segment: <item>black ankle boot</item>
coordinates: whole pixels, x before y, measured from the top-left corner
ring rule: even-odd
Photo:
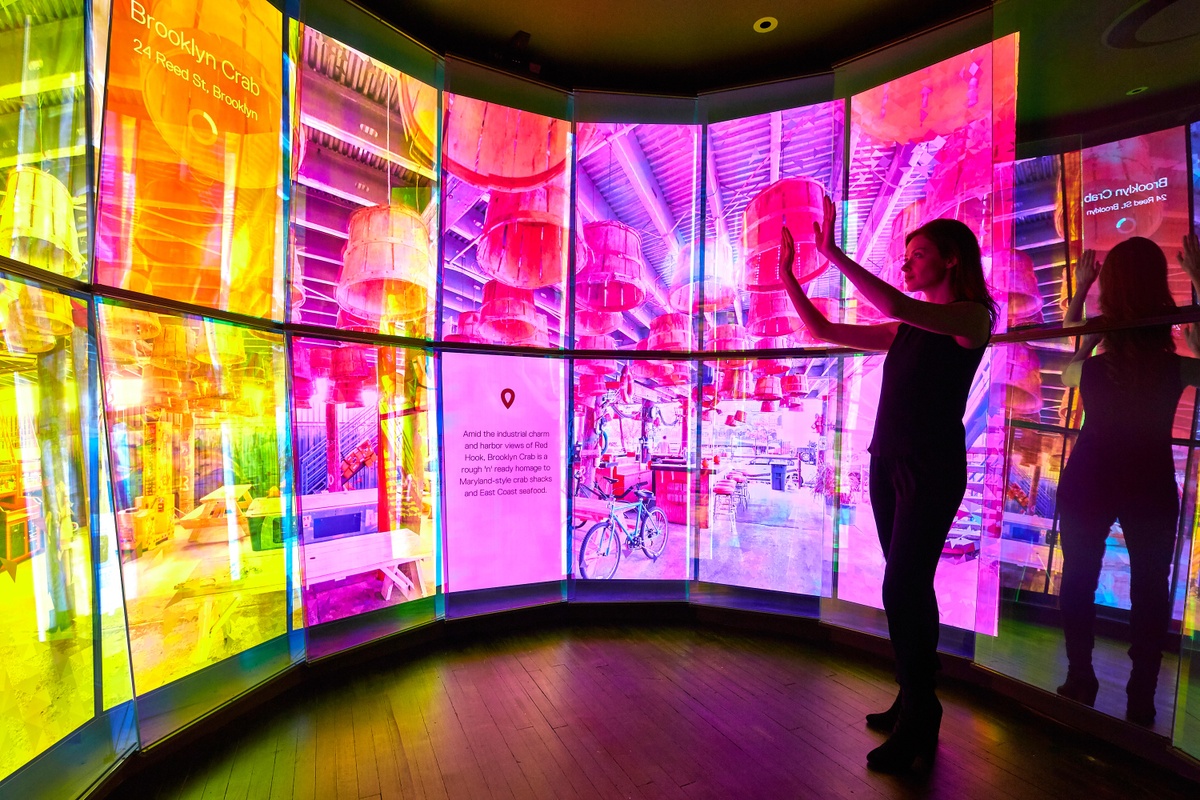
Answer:
[[[917,770],[924,771],[931,767],[935,757],[942,713],[942,707],[935,697],[917,707],[910,706],[902,708],[893,733],[884,744],[869,752],[867,756],[868,767],[876,771],[895,774]]]
[[[1149,727],[1153,725],[1156,715],[1156,710],[1154,698],[1156,689],[1158,674],[1158,665],[1154,663],[1153,667],[1135,664],[1126,688],[1127,696],[1127,705],[1126,718],[1130,721],[1142,726]]]
[[[1085,668],[1069,667],[1067,677],[1063,684],[1057,687],[1057,694],[1088,706],[1094,706],[1096,696],[1098,692],[1099,684],[1092,667],[1089,665]]]
[[[898,693],[891,707],[883,712],[866,714],[866,724],[869,729],[890,734],[894,731],[901,712],[902,698],[902,693]]]

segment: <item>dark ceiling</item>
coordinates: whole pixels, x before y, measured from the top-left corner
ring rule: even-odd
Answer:
[[[818,3],[812,0],[358,0],[362,5],[436,51],[508,69],[566,89],[601,89],[647,94],[693,95],[706,91],[830,71],[837,64],[989,7],[997,34],[1021,31],[1019,140],[1030,142],[1072,135],[1123,136],[1133,120],[1144,127],[1164,127],[1196,119],[1200,112],[1200,0],[836,0]],[[778,19],[778,27],[767,34],[754,31],[755,22],[767,15]],[[518,30],[529,34],[524,48],[513,44]]]
[[[540,79],[562,87],[692,95],[702,91],[829,70],[837,62],[991,5],[990,0],[681,0],[357,0],[366,7],[435,50],[491,64],[505,57],[512,37],[520,30],[531,35],[524,58],[540,67]],[[778,19],[778,28],[768,33],[755,32],[754,23],[767,15]]]

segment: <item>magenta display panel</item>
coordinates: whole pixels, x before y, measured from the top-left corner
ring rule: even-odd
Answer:
[[[437,266],[438,174],[434,166],[437,131],[438,92],[431,87],[314,29],[296,24],[292,30],[298,65],[298,123],[294,130],[293,169],[296,184],[292,207],[293,258],[289,302],[292,321],[352,330],[432,339]]]
[[[441,338],[450,341],[559,348],[565,344],[563,327],[570,232],[570,201],[571,125],[567,121],[447,92],[443,96],[442,172],[444,189]]]
[[[700,258],[694,243],[699,221],[700,126],[687,125],[620,124],[584,122],[577,125],[576,204],[579,233],[574,242],[575,258],[574,310],[577,349],[618,349],[685,350],[694,348],[693,326],[699,300],[697,278]]]
[[[833,512],[836,487],[835,425],[840,358],[811,359],[731,359],[705,363],[704,405],[696,513],[696,554],[699,580],[805,595],[829,595],[828,566],[832,559]]]
[[[322,624],[433,595],[437,587],[434,509],[437,505],[435,440],[432,425],[435,398],[430,357],[424,351],[313,339],[292,339],[293,421],[297,462],[297,508],[305,620],[308,625]]]
[[[572,576],[587,579],[683,580],[689,578],[690,524],[694,516],[695,480],[696,364],[691,362],[576,359],[574,363],[573,415],[574,439],[571,458],[572,532],[569,569]]]
[[[564,361],[526,357],[446,353],[441,356],[442,427],[445,497],[444,537],[445,591],[457,592],[560,580],[566,576],[566,539]]]
[[[1002,310],[997,328],[1040,320],[1041,301],[1031,263],[1025,273],[1015,267],[1013,231],[1016,75],[1016,35],[971,50],[855,96],[851,100],[849,187],[844,220],[848,253],[877,275],[898,286],[907,233],[932,218],[955,218],[969,225],[979,238],[987,280]],[[973,382],[965,416],[968,471],[967,492],[945,543],[935,580],[943,624],[994,633],[998,611],[999,507],[1003,484],[1004,411],[1002,387],[1012,378],[1004,350],[989,350]],[[837,598],[879,608],[884,561],[870,505],[868,448],[876,415],[883,356],[868,356],[847,360],[843,388]],[[868,324],[885,320],[849,286],[844,306],[848,321]],[[1030,294],[1028,302],[1013,304],[1021,290]]]
[[[708,125],[703,310],[710,313],[704,335],[705,350],[747,350],[770,338],[777,347],[820,345],[808,334],[784,293],[779,264],[779,246],[782,228],[787,227],[797,243],[796,273],[820,308],[834,320],[839,317],[840,276],[827,272],[828,263],[815,252],[812,223],[819,220],[824,195],[840,199],[843,167],[844,102],[833,101]]]

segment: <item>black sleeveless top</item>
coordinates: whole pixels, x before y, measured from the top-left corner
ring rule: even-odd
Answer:
[[[1107,471],[1140,477],[1169,475],[1174,482],[1174,461],[1171,443],[1176,408],[1184,388],[1181,374],[1180,355],[1168,352],[1140,354],[1137,375],[1123,374],[1112,354],[1104,353],[1088,358],[1083,364],[1080,382],[1080,392],[1085,414],[1084,422],[1067,466],[1094,462]]]
[[[975,349],[962,348],[951,335],[938,334],[902,322],[885,358],[880,396],[872,442],[868,450],[874,456],[909,456],[920,452],[965,453],[965,430],[962,422],[971,385],[986,348],[986,344]]]

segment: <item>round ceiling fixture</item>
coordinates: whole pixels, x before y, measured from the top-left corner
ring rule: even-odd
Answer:
[[[1127,91],[1127,95],[1132,96],[1140,94],[1148,90],[1149,86],[1138,86],[1140,87],[1135,87]]]
[[[772,31],[778,27],[778,20],[773,17],[767,16],[756,21],[753,26],[754,31],[758,33],[766,33]]]

